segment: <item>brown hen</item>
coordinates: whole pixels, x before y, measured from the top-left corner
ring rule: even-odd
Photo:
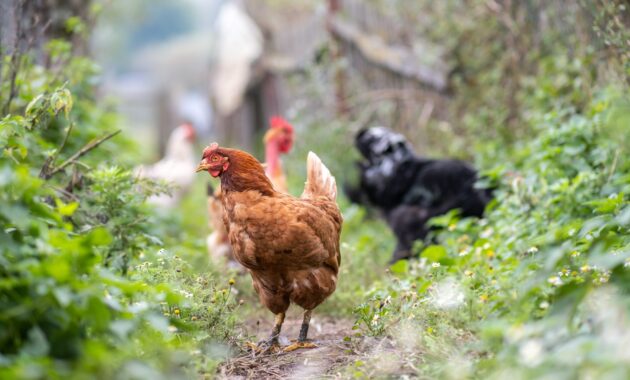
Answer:
[[[298,198],[276,191],[266,175],[262,165],[251,155],[242,151],[220,147],[215,142],[205,149],[197,171],[207,171],[214,177],[220,177],[224,210],[223,218],[236,260],[250,271],[254,287],[261,301],[277,317],[270,338],[264,343],[269,347],[277,347],[280,330],[290,303],[294,303],[305,309],[303,322],[297,343],[285,348],[285,352],[300,347],[314,347],[306,342],[311,312],[335,291],[340,260],[339,242],[342,223],[342,217],[336,202],[336,184],[334,178],[316,155],[310,151],[307,161],[307,180],[303,194]]]
[[[269,122],[270,126],[264,137],[265,153],[265,173],[272,183],[274,189],[284,193],[288,193],[286,178],[282,166],[281,155],[289,153],[292,147],[294,138],[294,131],[292,125],[280,116],[272,116]],[[234,261],[227,232],[223,224],[223,208],[221,202],[221,193],[220,188],[208,192],[208,207],[209,223],[212,233],[208,236],[207,241],[208,252],[211,260],[216,261],[227,259],[229,266],[235,265],[238,268],[243,268]]]

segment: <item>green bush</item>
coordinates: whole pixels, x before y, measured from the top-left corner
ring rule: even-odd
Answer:
[[[221,343],[230,339],[234,321],[232,313],[237,304],[226,289],[216,289],[212,273],[201,274],[203,267],[193,269],[188,262],[163,250],[164,240],[172,241],[161,226],[161,221],[145,203],[147,197],[167,190],[161,185],[136,177],[128,166],[137,155],[133,142],[118,134],[116,115],[97,102],[94,85],[99,71],[88,59],[72,56],[69,43],[54,40],[46,47],[52,63],[49,70],[34,63],[30,51],[16,58],[21,62],[15,80],[15,96],[10,100],[10,82],[3,82],[0,88],[1,102],[11,111],[0,120],[0,315],[0,378],[55,378],[66,377],[175,378],[214,371],[218,361],[228,353]],[[4,78],[15,66],[8,59],[1,67]],[[178,269],[163,260],[167,257],[179,263]],[[189,252],[184,246],[176,251]]]
[[[416,332],[424,337],[427,333],[453,345],[453,331],[461,330],[476,335],[473,351],[484,355],[483,360],[468,353],[468,360],[475,363],[474,374],[486,376],[492,373],[500,378],[507,373],[528,377],[560,372],[570,378],[586,371],[603,376],[609,370],[628,371],[626,360],[614,352],[625,338],[623,334],[611,343],[606,331],[617,329],[621,333],[630,321],[613,313],[627,313],[628,269],[630,263],[630,165],[623,157],[625,146],[615,137],[627,122],[628,100],[611,90],[598,97],[583,113],[550,111],[536,118],[538,135],[511,152],[512,160],[486,172],[500,183],[495,199],[483,221],[458,220],[454,213],[436,219],[432,222],[445,228],[439,235],[440,245],[420,249],[420,261],[416,263],[398,263],[390,269],[398,278],[376,286],[366,302],[357,309],[357,326],[372,334],[393,334],[400,320],[410,318],[423,328]],[[603,303],[614,310],[595,310],[592,304]],[[441,362],[445,371],[447,358],[422,370],[429,371]],[[601,323],[616,323],[606,328]]]

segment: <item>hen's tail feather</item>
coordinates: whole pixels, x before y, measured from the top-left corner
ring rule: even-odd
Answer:
[[[336,200],[337,190],[335,178],[331,174],[328,168],[324,165],[319,157],[314,152],[309,152],[307,159],[307,179],[304,190],[302,194],[302,198],[313,198],[319,196],[324,196],[334,201]]]

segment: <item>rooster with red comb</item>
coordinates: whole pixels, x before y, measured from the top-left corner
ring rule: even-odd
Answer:
[[[288,192],[286,181],[280,158],[281,154],[289,153],[293,144],[294,132],[293,128],[286,120],[279,116],[274,116],[270,118],[270,127],[263,139],[265,146],[265,157],[266,165],[265,172],[267,176],[271,181],[276,190],[284,193]]]

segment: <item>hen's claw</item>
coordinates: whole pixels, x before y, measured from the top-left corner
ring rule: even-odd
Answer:
[[[256,343],[252,342],[245,342],[245,346],[254,353],[257,354],[276,353],[282,350],[282,349],[277,340],[264,340],[256,344]]]
[[[319,347],[315,344],[311,342],[305,341],[298,341],[286,347],[281,351],[285,352],[289,352],[302,348],[317,348]]]

